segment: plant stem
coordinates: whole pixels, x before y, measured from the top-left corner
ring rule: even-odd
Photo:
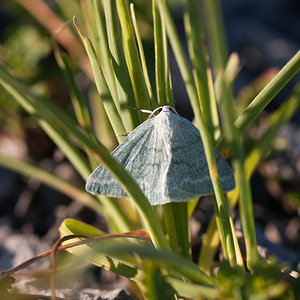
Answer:
[[[192,259],[191,258],[190,237],[189,232],[188,214],[187,207],[187,202],[180,202],[176,203],[170,203],[163,205],[163,219],[166,230],[166,234],[169,240],[170,248],[171,246],[172,251],[188,259]]]

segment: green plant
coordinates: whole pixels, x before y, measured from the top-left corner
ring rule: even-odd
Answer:
[[[89,59],[100,100],[101,109],[97,112],[94,107],[91,115],[74,78],[70,57],[56,47],[56,58],[69,84],[74,112],[72,116],[45,97],[36,94],[28,87],[15,78],[1,65],[0,70],[0,84],[30,114],[34,115],[42,128],[56,144],[85,181],[99,161],[117,178],[134,203],[127,211],[121,206],[128,202],[118,203],[113,198],[88,195],[83,189],[61,179],[27,162],[22,162],[0,154],[0,164],[41,181],[83,203],[106,217],[111,232],[118,233],[127,232],[143,227],[150,235],[153,245],[137,242],[130,243],[113,240],[94,245],[87,244],[69,249],[72,253],[102,267],[132,279],[146,294],[149,299],[174,298],[174,294],[190,298],[227,299],[248,297],[260,294],[263,299],[281,299],[286,291],[292,300],[295,293],[283,277],[282,269],[275,262],[264,262],[265,270],[259,269],[261,262],[257,250],[249,179],[263,157],[282,124],[288,120],[299,105],[299,86],[296,86],[291,96],[272,116],[269,129],[248,153],[244,143],[244,131],[254,122],[261,111],[300,69],[300,51],[295,55],[278,74],[274,77],[238,116],[233,99],[232,87],[239,65],[236,53],[228,57],[218,2],[206,1],[200,2],[207,18],[201,19],[197,0],[183,0],[184,22],[192,69],[190,68],[169,9],[164,0],[152,1],[155,53],[155,93],[150,81],[144,51],[134,12],[134,6],[127,1],[104,0],[101,4],[95,0],[81,2],[81,11],[75,24]],[[120,142],[125,138],[121,134],[132,130],[145,119],[144,115],[128,107],[128,105],[148,109],[154,108],[164,103],[173,104],[168,42],[177,61],[195,116],[195,123],[201,135],[215,193],[213,197],[215,212],[200,252],[198,267],[191,262],[188,219],[195,207],[196,201],[185,203],[164,205],[161,211],[151,206],[139,187],[121,165],[112,158],[106,148],[94,135],[95,128],[107,128],[107,120],[116,139]],[[226,151],[232,162],[237,185],[234,191],[225,196],[222,191],[211,146],[215,145],[221,151]],[[245,267],[229,211],[238,201],[240,210],[246,248]],[[88,225],[69,219],[64,221],[60,228],[61,235],[80,234],[91,236],[104,234]],[[225,260],[217,276],[210,275],[213,259],[220,240]],[[274,266],[276,270],[259,287],[257,282]],[[214,29],[216,35],[206,35],[203,27]],[[208,40],[208,53],[203,42],[205,35]]]

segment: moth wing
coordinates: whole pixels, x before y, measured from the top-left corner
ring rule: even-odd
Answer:
[[[92,173],[88,178],[86,182],[86,186],[85,187],[87,191],[94,195],[98,194],[103,195],[115,197],[122,197],[126,196],[126,193],[118,182],[109,171],[102,166],[104,165],[99,165]]]
[[[151,196],[153,190],[159,190],[158,184],[161,170],[164,166],[162,156],[161,158],[162,150],[161,141],[153,129],[153,119],[149,119],[140,125],[112,152],[112,156],[121,163],[139,185],[148,198]],[[127,196],[124,190],[118,182],[108,170],[103,165],[99,165],[89,177],[86,184],[86,190],[94,194],[101,194],[109,196],[118,197]]]
[[[171,118],[173,132],[171,141],[172,159],[168,170],[166,192],[173,201],[179,201],[193,199],[201,195],[206,195],[214,193],[202,142],[200,134],[197,128],[190,122],[184,118],[174,115]],[[222,187],[225,192],[232,190],[236,186],[231,168],[218,152],[216,149],[213,149],[219,175]]]

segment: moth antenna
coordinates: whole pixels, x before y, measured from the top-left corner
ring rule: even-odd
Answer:
[[[122,105],[132,109],[140,111],[144,113],[148,113],[150,114],[153,112],[150,110],[142,109],[135,107],[129,105],[125,103],[122,104]]]

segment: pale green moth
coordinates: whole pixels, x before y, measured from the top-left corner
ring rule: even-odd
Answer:
[[[152,205],[159,205],[174,202],[182,202],[197,198],[202,195],[206,195],[214,193],[199,131],[190,121],[178,115],[174,108],[165,105],[154,110],[147,120],[134,129],[124,141],[113,151],[111,155],[124,166],[138,184]],[[127,197],[126,193],[116,179],[100,164],[89,177],[86,183],[86,190],[93,194],[100,194],[115,197]],[[233,174],[231,168],[217,151],[213,149],[223,191],[227,192],[235,188],[235,183]],[[160,110],[159,115],[154,114]]]

